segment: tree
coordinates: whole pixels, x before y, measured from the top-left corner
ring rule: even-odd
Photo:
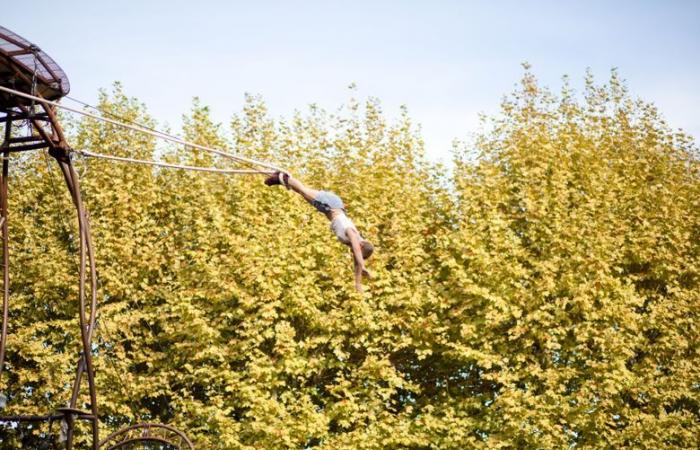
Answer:
[[[449,313],[444,315],[446,357],[467,367],[468,381],[478,390],[468,389],[466,397],[483,401],[467,421],[489,447],[598,448],[685,448],[697,446],[698,393],[697,330],[693,324],[698,312],[699,188],[697,151],[687,136],[670,130],[653,105],[631,99],[615,71],[607,85],[597,86],[588,74],[581,102],[567,83],[558,97],[539,87],[527,71],[520,90],[504,101],[501,115],[491,122],[491,132],[482,136],[476,146],[480,156],[477,165],[469,164],[464,154],[459,157],[456,183],[460,207],[460,230],[445,237],[442,281]],[[457,397],[454,410],[465,412],[462,400]]]
[[[685,448],[698,446],[698,294],[700,247],[700,193],[698,153],[690,138],[669,128],[652,105],[632,99],[616,73],[601,87],[589,75],[580,95],[566,83],[558,96],[540,87],[527,69],[520,88],[503,101],[500,115],[486,120],[483,132],[473,144],[458,147],[451,172],[426,160],[420,135],[404,108],[395,123],[387,123],[379,100],[351,101],[335,115],[314,106],[285,120],[271,119],[261,98],[248,96],[244,110],[232,118],[228,131],[211,120],[209,109],[196,99],[184,120],[183,137],[200,144],[231,147],[248,156],[276,162],[312,185],[339,192],[360,229],[378,248],[370,263],[375,275],[364,296],[353,291],[351,255],[329,234],[327,221],[299,198],[281,188],[266,188],[259,177],[227,177],[78,159],[96,243],[100,301],[95,357],[103,435],[135,421],[166,421],[187,432],[200,448],[240,449],[285,448],[380,449],[549,448]],[[44,413],[67,399],[78,349],[75,226],[68,199],[40,153],[23,157],[11,180],[12,308],[7,377],[3,379],[13,413]],[[201,165],[227,166],[228,162],[201,152],[156,143],[153,139],[87,119],[75,124],[71,143],[91,151]],[[110,94],[102,93],[99,107],[124,119],[154,125],[143,104],[126,96],[118,84]],[[15,446],[6,428],[0,446]]]

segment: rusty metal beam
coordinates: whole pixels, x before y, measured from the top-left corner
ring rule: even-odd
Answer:
[[[21,137],[10,137],[6,142],[11,145],[12,144],[19,143],[34,142],[38,140],[42,140],[44,139],[39,136],[25,136]]]
[[[50,148],[52,145],[43,141],[35,144],[27,144],[25,145],[8,147],[9,153],[13,153],[27,151],[40,149],[45,148]]]
[[[1,230],[2,234],[3,266],[3,296],[2,327],[0,333],[0,380],[1,380],[4,368],[4,363],[8,328],[9,312],[9,247],[8,224],[8,185],[9,163],[9,156],[8,143],[11,137],[11,121],[6,124],[4,141],[2,145],[3,158],[2,161],[2,176],[0,180],[0,214],[2,218],[2,226]]]
[[[4,123],[13,120],[24,120],[33,119],[39,121],[49,121],[50,119],[48,115],[44,113],[40,113],[29,115],[23,113],[13,116],[13,119],[9,119],[6,115],[6,117],[0,117],[0,123]]]
[[[51,420],[55,420],[63,418],[63,415],[54,414],[52,415],[18,415],[4,416],[0,416],[0,422],[43,422]]]
[[[81,336],[83,346],[82,359],[84,372],[79,365],[74,386],[74,394],[69,407],[75,408],[77,399],[76,393],[79,389],[83,371],[87,376],[92,415],[95,419],[92,422],[93,443],[95,447],[99,441],[98,413],[94,372],[92,363],[91,344],[95,323],[97,307],[96,284],[96,271],[89,225],[81,197],[79,180],[66,150],[54,146],[49,152],[58,162],[71,195],[77,212],[80,240],[79,293],[80,308],[79,309]],[[86,276],[86,267],[89,262],[90,269],[91,289],[90,315],[86,314],[87,305],[85,292]]]
[[[7,51],[6,55],[11,57],[23,55],[28,54],[32,54],[33,52],[32,50],[28,49],[21,49],[23,50],[19,50],[8,52]]]

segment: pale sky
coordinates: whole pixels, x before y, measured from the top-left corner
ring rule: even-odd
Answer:
[[[357,83],[357,98],[379,97],[390,120],[399,116],[399,105],[406,104],[413,119],[421,124],[428,156],[434,160],[449,160],[452,139],[464,139],[477,130],[479,112],[496,113],[502,95],[511,91],[522,75],[521,63],[527,61],[543,84],[558,91],[563,73],[571,76],[574,87],[580,87],[587,66],[602,82],[616,66],[632,93],[657,104],[672,126],[700,137],[700,1],[383,1],[276,1],[170,0],[68,1],[26,0],[2,5],[0,24],[38,45],[58,62],[71,79],[71,96],[93,104],[99,88],[109,88],[114,81],[122,81],[127,94],[141,99],[158,121],[178,128],[195,95],[212,108],[215,120],[225,123],[242,107],[245,92],[262,95],[274,117],[287,116],[313,102],[332,112],[349,99],[348,84]]]

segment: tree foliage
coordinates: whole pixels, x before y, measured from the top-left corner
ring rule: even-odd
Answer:
[[[451,171],[426,161],[419,132],[404,109],[396,123],[387,123],[378,100],[351,101],[334,115],[313,106],[287,120],[273,120],[260,99],[252,96],[226,129],[212,121],[208,108],[196,100],[185,118],[182,134],[188,140],[212,146],[229,145],[245,155],[278,162],[311,185],[340,193],[358,227],[378,248],[369,265],[375,275],[364,296],[353,291],[351,255],[329,232],[327,221],[296,196],[280,188],[266,188],[259,178],[186,173],[96,160],[77,160],[96,244],[101,308],[94,352],[103,435],[137,421],[164,421],[186,431],[200,448],[224,449],[303,448],[362,449],[567,448],[687,448],[700,446],[699,268],[700,264],[700,174],[697,151],[689,137],[668,127],[654,106],[632,98],[615,72],[604,86],[587,76],[582,93],[566,84],[558,95],[545,90],[527,70],[519,88],[503,101],[500,115],[487,119],[475,143],[458,147]],[[2,381],[12,413],[44,413],[68,401],[78,351],[76,223],[57,171],[42,153],[13,158],[10,203],[12,297],[7,369]],[[149,138],[86,118],[73,126],[73,146],[103,153],[203,165],[228,164],[212,156],[160,144]],[[129,120],[153,125],[144,105],[126,96],[118,84],[110,94],[102,93],[99,108]],[[3,429],[5,447],[16,445],[17,430]]]

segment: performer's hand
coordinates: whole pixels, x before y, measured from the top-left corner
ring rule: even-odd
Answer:
[[[355,284],[355,288],[358,293],[363,293],[363,287],[361,283],[361,282],[356,280]]]

